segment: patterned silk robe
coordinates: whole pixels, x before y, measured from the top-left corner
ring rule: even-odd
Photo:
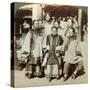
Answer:
[[[49,55],[47,64],[50,64],[48,65],[53,64],[58,64],[58,61],[56,55],[56,47],[61,46],[63,42],[62,37],[61,36],[57,34],[58,35],[51,35],[51,34],[47,36],[46,45],[49,46]]]
[[[56,48],[61,46],[63,42],[62,37],[59,35],[58,34],[53,36],[53,34],[52,36],[51,34],[47,36],[46,42],[46,46],[49,47],[48,58],[47,59],[47,63],[46,67],[45,72],[46,77],[52,78],[53,77],[59,77],[59,67],[58,69],[59,65],[59,61],[56,55]]]

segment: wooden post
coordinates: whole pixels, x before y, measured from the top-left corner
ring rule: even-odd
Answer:
[[[42,13],[42,8],[40,4],[33,4],[32,7],[32,19],[34,20],[41,19]]]
[[[81,29],[82,17],[82,10],[83,9],[79,8],[78,13],[78,18],[79,28],[79,32],[78,37],[81,42]]]

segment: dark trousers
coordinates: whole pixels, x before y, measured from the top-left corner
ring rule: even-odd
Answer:
[[[67,75],[68,75],[70,71],[69,72],[71,64],[66,62],[65,61],[63,73]],[[75,64],[75,68],[74,71],[78,71],[77,72],[81,70],[83,66],[83,62],[82,61]]]

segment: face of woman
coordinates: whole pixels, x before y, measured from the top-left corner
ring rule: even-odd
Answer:
[[[63,21],[65,21],[65,18],[63,18]]]
[[[39,27],[42,27],[43,26],[42,23],[43,25],[42,21],[39,21]]]
[[[23,28],[25,29],[30,28],[30,26],[25,19],[23,23]]]
[[[37,28],[38,28],[38,21],[35,21],[34,23],[34,27]]]
[[[54,27],[51,31],[52,36],[53,35],[56,35],[57,33],[57,29],[55,28]]]
[[[59,25],[57,21],[56,23],[55,21],[54,26],[58,27]]]
[[[47,13],[46,20],[47,21],[51,20],[50,19],[50,17]]]
[[[70,29],[69,32],[69,36],[74,36],[74,34],[73,29]]]
[[[68,22],[68,27],[70,27],[74,24],[72,24],[72,21],[69,17]]]
[[[52,21],[55,21],[55,17],[52,17]]]

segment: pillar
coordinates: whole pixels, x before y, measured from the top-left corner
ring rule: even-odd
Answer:
[[[79,29],[79,37],[78,37],[80,41],[81,39],[81,29],[82,17],[82,9],[80,7],[78,10],[78,17]]]
[[[42,8],[40,4],[33,4],[32,7],[32,20],[34,20],[41,19],[42,13]]]

